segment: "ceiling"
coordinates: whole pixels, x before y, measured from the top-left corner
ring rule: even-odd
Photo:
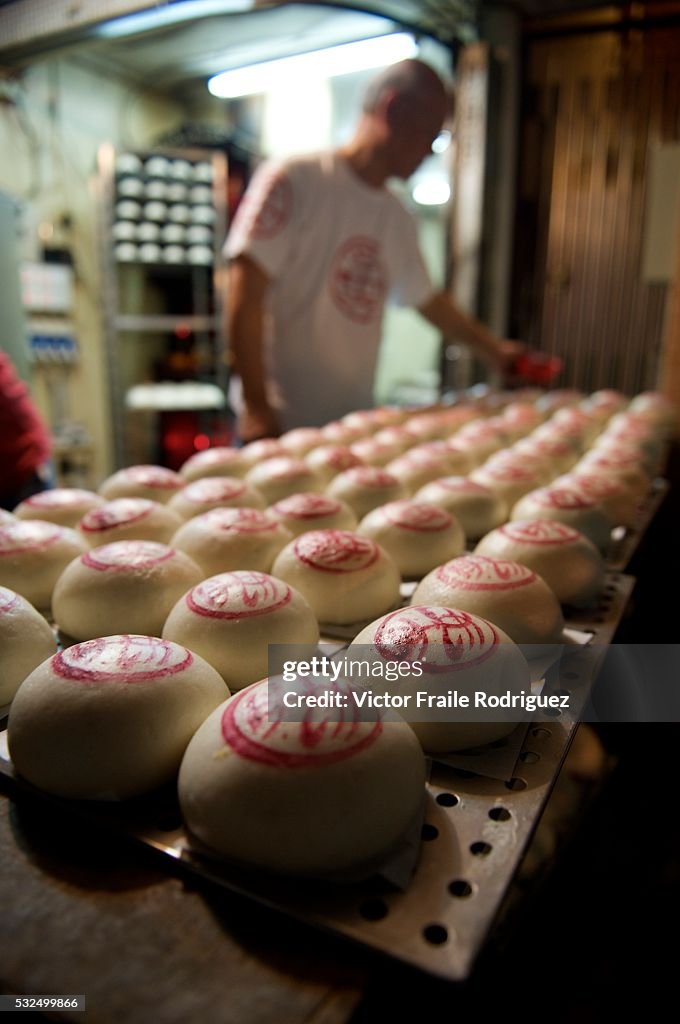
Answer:
[[[135,77],[140,71],[150,76],[160,70],[178,78],[202,76],[232,65],[241,65],[375,35],[403,26],[448,43],[473,37],[478,0],[319,0],[250,0],[250,8],[242,13],[211,14],[171,26],[117,39],[102,38],[99,27],[115,16],[156,8],[191,7],[174,0],[154,4],[149,0],[47,0],[17,0],[3,5],[0,0],[0,60],[4,63],[23,63],[41,53],[88,42],[88,52],[111,60]],[[236,4],[223,0],[225,9]]]
[[[104,38],[99,27],[113,16],[156,7],[171,7],[174,1],[153,3],[149,0],[5,0],[0,0],[0,64],[22,67],[35,61],[40,54],[67,50],[121,78],[143,87],[170,90],[197,82],[223,70],[407,28],[453,46],[475,38],[479,13],[486,7],[508,6],[522,14],[548,14],[593,5],[593,0],[514,0],[492,4],[479,0],[315,0],[251,0],[252,8],[242,13],[214,14],[171,26],[117,38]]]
[[[240,67],[283,56],[322,48],[393,31],[397,26],[395,22],[378,15],[306,4],[295,4],[247,13],[206,18],[196,22],[120,39],[89,38],[87,49],[88,58],[114,66],[116,73],[143,86],[162,82],[164,89],[170,90],[186,81],[202,79],[233,67]]]

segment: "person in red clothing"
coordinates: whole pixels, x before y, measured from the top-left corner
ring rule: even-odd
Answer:
[[[23,499],[49,487],[47,468],[51,452],[51,443],[49,433],[31,398],[26,384],[18,378],[12,362],[4,351],[0,348],[0,507],[11,510]]]

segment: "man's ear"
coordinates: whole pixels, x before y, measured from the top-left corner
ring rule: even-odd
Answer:
[[[402,97],[394,90],[385,90],[380,99],[376,109],[382,121],[392,130],[398,126],[403,115],[402,104]]]

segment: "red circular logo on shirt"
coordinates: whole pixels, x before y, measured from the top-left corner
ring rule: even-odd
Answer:
[[[244,215],[252,221],[249,231],[253,238],[260,240],[270,239],[282,231],[289,221],[292,204],[292,190],[289,180],[277,172],[273,172],[263,183],[264,198],[259,208],[255,206],[252,198],[247,196],[244,201],[245,205]]]
[[[378,242],[370,237],[356,236],[347,240],[336,252],[330,274],[330,289],[333,300],[340,312],[355,322],[365,324],[375,321],[381,313],[387,288],[385,269],[380,257],[380,248]]]

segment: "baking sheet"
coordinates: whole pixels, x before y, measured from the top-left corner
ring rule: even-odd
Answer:
[[[300,921],[347,938],[426,972],[452,981],[467,977],[490,931],[559,772],[578,722],[572,711],[554,714],[538,712],[518,743],[511,770],[503,780],[484,773],[477,762],[474,769],[433,763],[427,789],[425,811],[412,878],[404,890],[379,874],[359,882],[336,883],[281,878],[205,857],[183,829],[173,791],[118,805],[96,805],[50,798],[15,778],[5,744],[5,733],[0,733],[0,772],[18,795],[28,791],[62,810],[65,822],[74,813],[95,826],[135,839],[195,876],[248,897]],[[631,576],[608,574],[603,604],[589,617],[567,625],[592,638],[593,644],[576,644],[572,655],[584,669],[563,683],[580,703],[584,702],[606,645],[611,641],[635,582]]]

